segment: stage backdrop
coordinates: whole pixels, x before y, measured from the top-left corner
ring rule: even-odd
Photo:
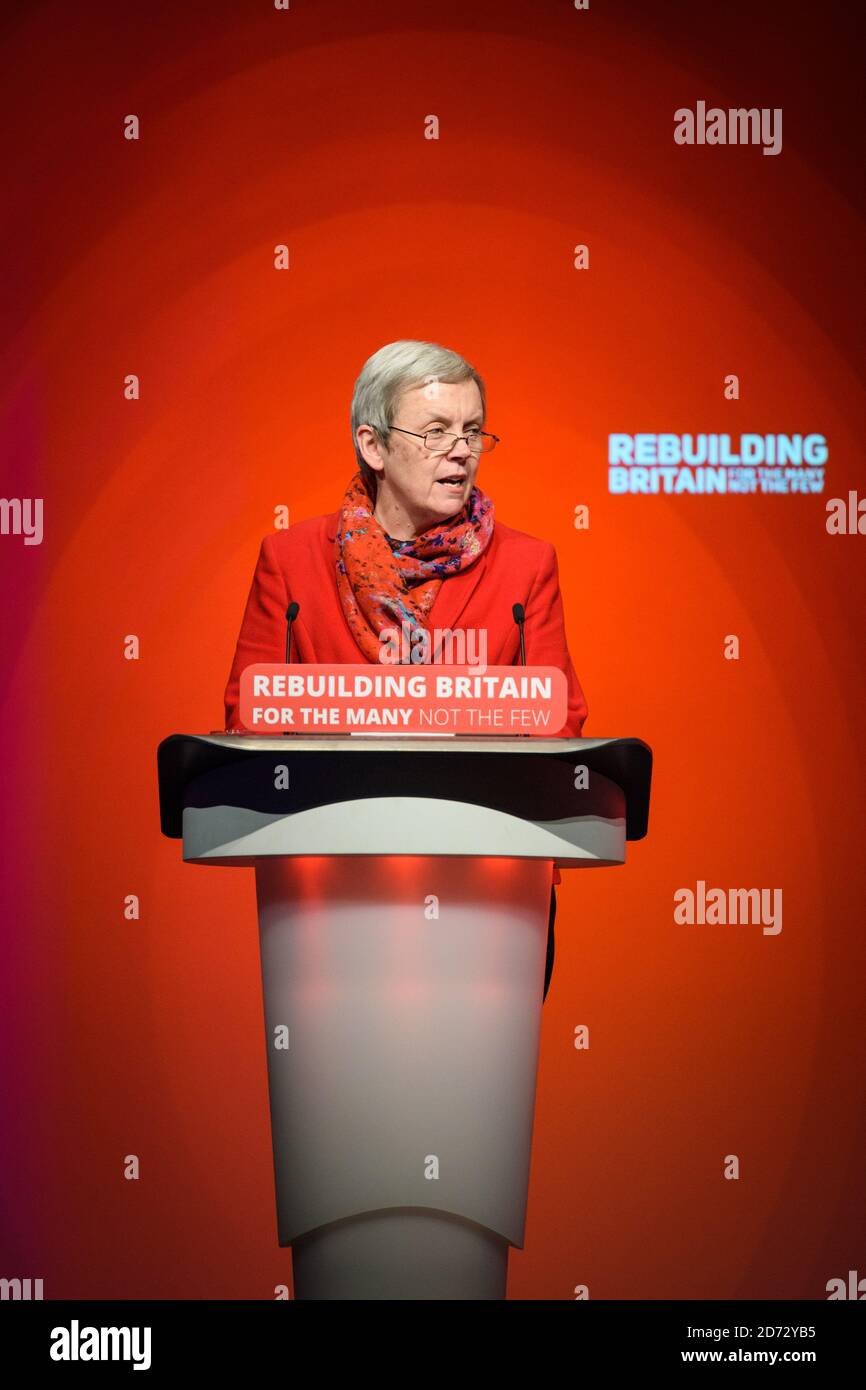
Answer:
[[[42,535],[3,525],[2,566],[3,896],[2,1276],[43,1278],[45,1298],[272,1298],[292,1260],[277,1244],[253,873],[190,867],[158,829],[155,747],[168,733],[222,728],[222,695],[260,542],[285,506],[292,522],[337,508],[355,466],[349,427],[351,385],[367,356],[398,337],[438,341],[469,357],[489,386],[488,424],[504,442],[478,473],[501,521],[556,544],[572,656],[589,705],[585,736],[641,736],[656,755],[650,830],[618,871],[562,874],[554,980],[544,1010],[526,1245],[511,1255],[508,1297],[571,1299],[580,1284],[595,1298],[826,1298],[826,1281],[863,1267],[864,663],[865,536],[828,531],[828,502],[864,490],[861,64],[843,4],[539,3],[210,3],[178,5],[33,4],[3,7],[3,498],[43,501]],[[725,463],[725,490],[691,490],[679,464],[664,475],[611,472],[610,435],[629,435],[638,462],[700,434],[729,436],[728,454],[768,463],[766,436],[820,437],[780,492]],[[677,921],[677,891],[700,886],[780,893],[778,928]],[[746,140],[720,142],[715,108],[765,113]],[[124,1179],[125,1155],[140,1156],[140,1180]],[[128,894],[140,898],[140,921],[123,915]]]

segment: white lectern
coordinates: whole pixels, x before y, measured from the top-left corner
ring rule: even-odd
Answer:
[[[500,1299],[505,1297],[508,1247],[523,1247],[552,869],[622,865],[627,841],[646,834],[652,754],[639,739],[578,739],[276,735],[171,735],[158,749],[162,831],[183,841],[184,861],[255,868],[279,1242],[292,1248],[296,1299]]]

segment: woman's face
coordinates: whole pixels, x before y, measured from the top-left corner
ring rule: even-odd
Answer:
[[[481,395],[475,381],[454,384],[435,382],[406,390],[398,400],[387,450],[371,437],[368,461],[377,474],[377,499],[374,513],[389,535],[414,535],[457,514],[468,500],[478,470],[479,458],[461,438],[446,452],[430,454],[422,438],[415,438],[437,428],[457,436],[483,424]]]

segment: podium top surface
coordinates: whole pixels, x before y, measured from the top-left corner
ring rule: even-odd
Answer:
[[[358,775],[375,760],[377,769],[388,765],[401,775],[402,796],[415,775],[446,767],[453,758],[464,758],[486,779],[514,778],[516,766],[512,759],[521,759],[520,778],[532,782],[532,766],[578,762],[622,788],[626,801],[626,838],[641,839],[647,831],[653,751],[639,738],[542,738],[534,736],[494,737],[382,734],[266,735],[219,732],[207,734],[172,734],[160,742],[157,753],[162,834],[181,839],[186,786],[198,776],[265,754],[319,760],[329,773],[344,772],[348,796],[358,797]]]
[[[225,733],[221,731],[205,735],[169,735],[164,744],[174,739],[194,739],[211,745],[255,751],[293,751],[361,752],[402,751],[446,753],[565,753],[613,744],[637,743],[650,750],[641,740],[626,738],[597,738],[593,739],[545,738],[532,735],[516,735],[511,737],[462,735],[406,735],[398,733],[363,733],[320,735],[289,734],[277,735]]]

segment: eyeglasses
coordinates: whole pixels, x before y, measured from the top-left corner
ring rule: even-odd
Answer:
[[[390,428],[422,439],[429,452],[433,454],[449,453],[460,439],[465,439],[470,450],[477,454],[491,452],[500,440],[497,436],[474,428],[464,435],[451,434],[437,428],[422,435],[393,425]]]

